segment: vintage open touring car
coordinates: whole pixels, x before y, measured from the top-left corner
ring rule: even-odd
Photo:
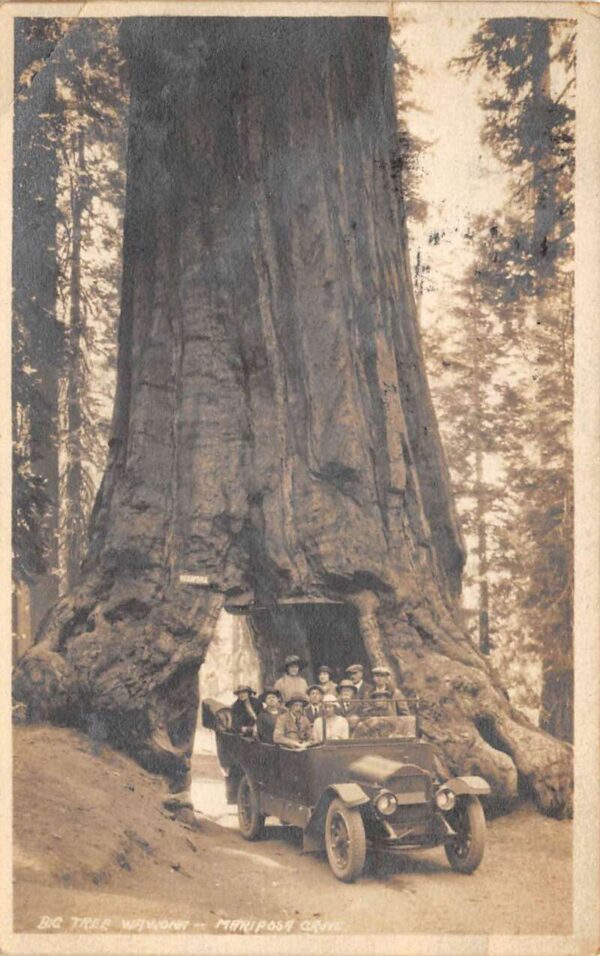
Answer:
[[[352,883],[362,872],[368,850],[402,851],[443,846],[451,867],[462,873],[471,873],[479,866],[484,852],[486,823],[479,796],[491,793],[486,780],[476,776],[462,776],[442,781],[436,772],[434,747],[420,738],[417,699],[406,700],[410,715],[399,717],[379,704],[375,715],[369,700],[356,705],[351,735],[348,739],[328,739],[300,750],[267,743],[229,731],[226,713],[213,702],[205,711],[205,724],[216,730],[217,754],[225,776],[228,803],[237,804],[240,833],[247,841],[261,838],[266,817],[277,817],[282,824],[302,828],[304,853],[325,851],[332,871],[339,880]]]

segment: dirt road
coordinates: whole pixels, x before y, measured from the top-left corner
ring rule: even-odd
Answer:
[[[343,885],[334,879],[324,858],[301,855],[298,833],[270,826],[265,839],[253,845],[242,841],[221,796],[223,785],[213,756],[204,753],[196,756],[196,770],[214,779],[195,788],[195,798],[214,819],[202,817],[201,831],[193,831],[166,817],[159,804],[160,783],[123,756],[107,750],[95,755],[86,739],[72,732],[45,728],[22,728],[16,738],[16,840],[15,929],[22,931],[118,932],[175,931],[190,933],[256,932],[259,920],[270,924],[259,931],[306,933],[449,933],[555,934],[571,932],[571,824],[542,817],[529,806],[491,822],[485,861],[474,876],[462,876],[449,870],[442,849],[371,861],[363,878],[355,885]],[[41,798],[36,807],[28,798],[33,779]],[[179,929],[156,922],[181,921]],[[84,928],[83,918],[100,922]]]

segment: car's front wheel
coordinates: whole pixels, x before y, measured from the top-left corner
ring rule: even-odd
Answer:
[[[239,829],[244,839],[251,841],[259,839],[263,833],[265,817],[259,810],[258,794],[254,785],[249,776],[245,772],[241,778],[238,786],[237,799]]]
[[[483,809],[479,800],[476,796],[459,797],[456,806],[448,818],[449,822],[456,832],[456,837],[450,842],[445,845],[446,855],[451,866],[456,871],[468,874],[474,872],[481,863],[484,853],[486,837],[486,823]]]
[[[335,876],[341,881],[350,883],[356,880],[363,870],[366,856],[366,838],[364,825],[360,811],[356,808],[347,807],[342,800],[335,798],[330,804],[327,812],[325,826],[325,846],[330,867]]]

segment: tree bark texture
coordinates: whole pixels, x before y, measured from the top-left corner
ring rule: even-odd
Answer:
[[[63,529],[67,588],[73,587],[78,580],[85,541],[85,525],[83,455],[82,441],[83,421],[82,406],[85,375],[83,349],[86,319],[81,287],[82,271],[82,235],[85,206],[85,136],[83,130],[77,130],[71,137],[71,152],[74,169],[70,179],[70,205],[71,235],[70,239],[69,314],[68,343],[65,358],[66,393],[65,402],[65,413],[67,428],[64,484]]]
[[[464,555],[419,343],[407,252],[402,194],[390,171],[395,124],[388,23],[373,18],[302,20],[130,20],[124,29],[132,83],[119,367],[111,459],[95,509],[90,550],[81,584],[57,605],[42,642],[19,664],[14,691],[37,715],[82,723],[89,714],[148,765],[171,775],[175,788],[183,779],[196,713],[197,674],[223,602],[253,599],[263,605],[297,597],[345,602],[354,609],[366,658],[373,664],[389,663],[401,688],[422,698],[424,734],[438,744],[448,772],[481,772],[501,800],[514,798],[521,780],[545,811],[560,814],[570,809],[570,750],[514,712],[487,662],[456,623],[454,613]],[[194,589],[178,581],[182,569],[204,576],[209,586]],[[270,647],[268,634],[258,644],[261,655],[282,659],[283,647]]]

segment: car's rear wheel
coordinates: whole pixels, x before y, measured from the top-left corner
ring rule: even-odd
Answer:
[[[450,842],[445,845],[445,852],[451,867],[456,871],[468,874],[474,872],[481,863],[484,853],[486,838],[486,823],[483,809],[479,800],[476,796],[464,796],[458,798],[456,806],[448,818],[450,824],[456,832],[456,837]]]
[[[350,883],[356,880],[363,870],[366,856],[366,838],[364,825],[360,811],[356,808],[349,808],[338,798],[332,800],[328,808],[325,825],[325,846],[330,867],[335,876],[341,881]]]
[[[259,839],[263,833],[265,817],[259,810],[258,795],[255,786],[248,775],[244,773],[241,778],[238,786],[237,799],[239,829],[244,839],[252,841]]]

